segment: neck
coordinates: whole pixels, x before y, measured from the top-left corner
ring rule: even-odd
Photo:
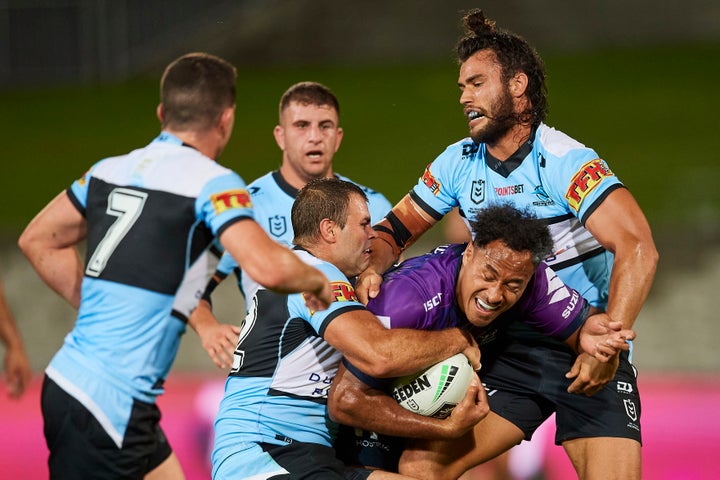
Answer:
[[[279,170],[284,180],[290,185],[296,189],[299,190],[305,186],[310,181],[317,178],[329,178],[333,177],[332,167],[323,175],[316,177],[305,175],[290,166],[290,163],[284,158]]]
[[[177,131],[165,128],[167,129],[163,130],[177,137],[184,143],[194,148],[207,157],[216,161],[222,149],[218,140],[211,132],[199,132],[191,130],[183,131]]]
[[[530,137],[532,130],[531,124],[516,124],[500,139],[492,144],[488,143],[486,145],[488,152],[494,157],[501,161],[505,161],[517,151]]]

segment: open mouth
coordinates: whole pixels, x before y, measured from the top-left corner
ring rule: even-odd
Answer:
[[[485,115],[477,111],[471,110],[466,112],[466,116],[469,122],[471,122],[477,119],[483,118],[486,116]]]
[[[478,297],[476,297],[475,299],[476,307],[477,305],[480,309],[488,311],[492,311],[496,310],[501,306],[492,306],[484,302]]]

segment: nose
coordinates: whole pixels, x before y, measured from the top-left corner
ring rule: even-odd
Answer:
[[[310,128],[310,133],[309,137],[310,141],[316,142],[320,141],[322,136],[321,129],[319,125],[312,125]]]
[[[470,103],[471,99],[471,95],[470,91],[471,90],[466,88],[461,91],[461,96],[460,94],[459,102],[464,106]]]
[[[503,298],[502,291],[499,285],[493,284],[486,288],[486,299],[487,303],[494,306],[498,305],[502,302]]]

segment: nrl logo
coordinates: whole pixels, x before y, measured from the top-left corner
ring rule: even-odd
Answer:
[[[478,204],[482,203],[485,199],[484,188],[485,184],[485,180],[480,179],[472,182],[470,199],[474,202],[472,203]]]
[[[623,400],[623,401],[626,413],[631,420],[633,421],[637,421],[637,412],[636,407],[633,401],[628,399]]]
[[[273,217],[268,218],[269,232],[274,236],[278,237],[282,237],[287,231],[287,224],[285,216],[276,215]]]

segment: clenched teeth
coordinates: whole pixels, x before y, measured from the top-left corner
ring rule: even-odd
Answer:
[[[498,306],[492,306],[485,303],[478,297],[476,297],[475,300],[477,305],[481,308],[487,310],[491,310],[491,311],[496,309],[499,308],[499,304]]]

